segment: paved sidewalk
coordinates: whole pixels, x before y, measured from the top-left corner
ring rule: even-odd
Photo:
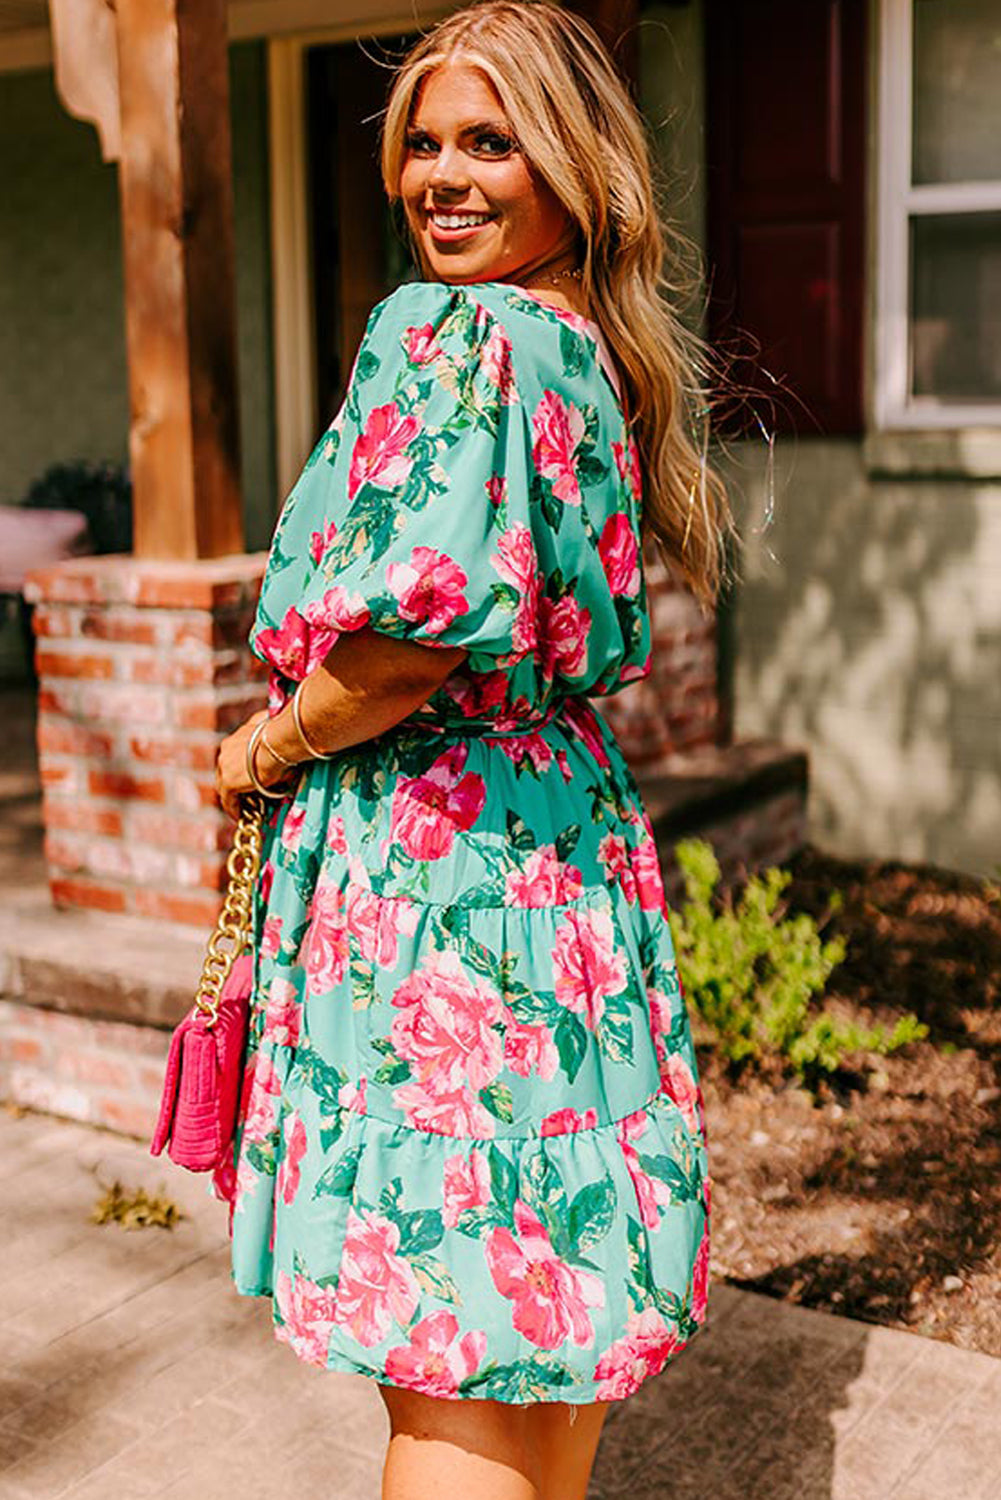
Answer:
[[[364,1380],[305,1367],[271,1335],[267,1301],[238,1298],[229,1281],[224,1208],[209,1196],[204,1180],[149,1157],[143,1144],[49,1117],[0,1111],[0,1497],[4,1500],[141,1500],[377,1500],[385,1424],[375,1387]],[[905,1333],[832,1317],[715,1283],[710,1288],[709,1326],[672,1367],[609,1415],[592,1489],[598,1500],[1001,1500],[1001,1361]],[[87,1217],[103,1186],[116,1178],[129,1187],[165,1188],[191,1214],[172,1232],[93,1226]]]

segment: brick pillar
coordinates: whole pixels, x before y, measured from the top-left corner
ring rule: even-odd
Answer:
[[[644,563],[652,627],[652,664],[650,676],[610,698],[593,700],[614,731],[633,769],[653,774],[669,755],[718,742],[721,725],[717,672],[717,632],[715,616],[704,618],[692,594],[667,570],[652,544],[645,550]]]
[[[265,670],[246,645],[266,558],[258,553],[198,561],[151,561],[122,555],[76,559],[30,574],[25,593],[35,607],[39,758],[44,800],[45,846],[52,897],[57,906],[78,906],[204,925],[216,917],[232,827],[213,802],[214,759],[219,737],[266,703]]]

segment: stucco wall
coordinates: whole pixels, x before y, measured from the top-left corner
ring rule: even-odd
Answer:
[[[5,142],[0,167],[0,502],[13,503],[51,463],[79,459],[125,461],[127,449],[128,408],[117,168],[102,163],[96,131],[66,114],[55,93],[50,70],[0,75],[0,137]],[[238,325],[244,493],[249,547],[267,545],[275,512],[274,439],[272,424],[265,54],[263,43],[236,44],[230,51],[236,222]],[[0,639],[0,670],[16,671],[20,659],[17,634],[7,629]]]

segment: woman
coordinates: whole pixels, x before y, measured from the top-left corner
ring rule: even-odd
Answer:
[[[384,1497],[474,1494],[489,1500],[570,1500],[584,1495],[607,1402],[625,1397],[684,1348],[706,1318],[709,1196],[702,1101],[650,825],[615,739],[588,703],[649,671],[649,624],[638,543],[640,515],[707,601],[718,587],[727,504],[686,438],[682,340],[658,291],[663,252],[641,123],[607,56],[586,24],[546,3],[491,0],[448,18],[415,48],[397,74],[385,118],[383,172],[390,198],[400,198],[425,280],[402,286],[372,312],[341,412],[314,450],[278,521],[251,643],[272,668],[270,716],[256,715],[220,747],[219,799],[231,815],[254,782],[282,796],[268,827],[257,917],[257,999],[234,1167],[233,1276],[240,1293],[273,1296],[276,1331],[303,1360],[376,1378],[391,1417]]]

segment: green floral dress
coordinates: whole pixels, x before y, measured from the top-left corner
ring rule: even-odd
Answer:
[[[343,633],[365,627],[432,647],[465,646],[468,656],[423,707],[393,729],[305,770],[292,801],[273,805],[256,908],[255,990],[249,1052],[233,1160],[217,1173],[216,1190],[230,1200],[233,1280],[240,1293],[272,1297],[276,1332],[304,1360],[441,1397],[580,1402],[623,1399],[676,1355],[706,1320],[709,1196],[703,1101],[650,823],[615,739],[589,701],[648,673],[650,634],[639,545],[639,462],[594,326],[507,284],[405,284],[372,312],[343,406],[285,503],[272,546],[250,644],[269,665],[273,712]]]

